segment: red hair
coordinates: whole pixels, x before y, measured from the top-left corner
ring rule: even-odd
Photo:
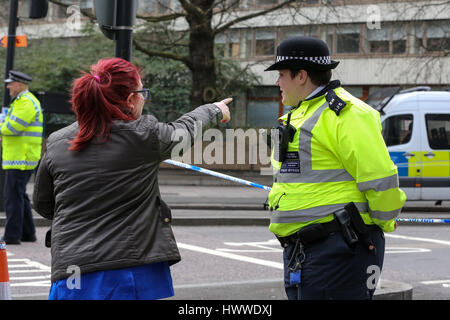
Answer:
[[[91,73],[83,72],[82,76],[74,81],[73,85],[71,102],[78,121],[78,132],[74,139],[70,142],[69,150],[78,151],[84,149],[95,136],[100,136],[107,140],[110,133],[110,127],[113,120],[131,120],[135,119],[132,114],[131,106],[126,101],[131,92],[137,89],[140,77],[138,69],[132,63],[120,58],[100,59],[97,64],[91,66]]]

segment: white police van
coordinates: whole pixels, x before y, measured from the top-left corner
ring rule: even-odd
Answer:
[[[430,87],[417,87],[400,91],[389,98],[382,106],[376,108],[380,111],[384,138],[392,160],[398,167],[400,186],[405,192],[408,200],[450,200],[450,91],[429,91]]]

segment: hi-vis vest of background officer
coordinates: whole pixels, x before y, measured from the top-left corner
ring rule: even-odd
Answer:
[[[312,97],[303,101],[294,109],[280,118],[285,124],[290,116],[290,123],[295,129],[288,142],[284,161],[280,162],[277,147],[273,150],[271,159],[274,172],[274,182],[268,198],[271,215],[270,231],[281,237],[287,236],[310,224],[328,222],[334,219],[333,213],[342,208],[351,201],[355,203],[365,223],[379,225],[384,232],[394,231],[395,220],[407,198],[399,188],[397,168],[391,160],[381,133],[380,115],[376,110],[353,96],[341,87],[339,81],[332,81],[323,90]],[[312,43],[303,51],[297,48],[290,53],[288,47],[283,54],[282,42],[277,51],[277,62],[267,70],[291,69],[288,62],[291,56],[301,53],[308,55],[307,48],[317,48],[317,39],[313,39]],[[322,54],[317,63],[335,67],[338,63],[331,60],[328,54]],[[287,44],[294,48],[297,40],[304,41],[305,37],[295,37],[292,42]],[[301,58],[296,57],[296,68]],[[323,43],[327,53],[329,48]],[[307,63],[311,66],[310,57]]]
[[[15,99],[11,105],[4,121],[1,127],[2,143],[2,168],[6,170],[10,169],[29,170],[36,168],[41,157],[42,140],[43,132],[43,116],[39,100],[28,90],[19,94]]]

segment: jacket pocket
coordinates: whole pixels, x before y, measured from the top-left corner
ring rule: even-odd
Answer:
[[[157,200],[158,199],[160,211],[160,216],[162,220],[163,223],[171,223],[172,219],[171,210],[169,206],[161,199],[158,196]]]
[[[159,207],[159,212],[158,227],[156,230],[156,234],[154,238],[153,247],[153,251],[155,255],[160,256],[165,256],[169,264],[172,265],[180,261],[181,259],[180,255],[172,229],[171,224],[172,219],[171,210],[169,206],[158,196],[157,199],[157,203]]]

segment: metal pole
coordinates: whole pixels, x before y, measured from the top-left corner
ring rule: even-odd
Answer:
[[[13,69],[14,61],[15,47],[16,33],[16,29],[18,22],[18,17],[17,19],[18,11],[18,0],[10,0],[10,6],[9,21],[8,34],[7,51],[5,71],[5,79],[9,78],[9,71]],[[3,194],[5,179],[5,174],[4,170],[0,168],[0,211],[5,211]],[[6,82],[4,86],[3,106],[8,107],[10,103],[9,91],[6,87]]]
[[[14,61],[15,45],[16,33],[16,29],[18,22],[17,13],[18,15],[18,0],[10,0],[10,8],[9,21],[8,34],[7,51],[5,73],[5,79],[9,78],[9,71],[13,69]],[[8,90],[6,87],[6,84],[4,84],[4,89],[3,106],[8,107],[10,102],[10,98]]]
[[[134,19],[135,11],[136,1],[122,0],[117,0],[117,16],[116,22],[117,26],[114,27],[116,34],[115,56],[122,58],[128,61],[132,60],[131,59],[132,37],[133,28],[132,27]]]

